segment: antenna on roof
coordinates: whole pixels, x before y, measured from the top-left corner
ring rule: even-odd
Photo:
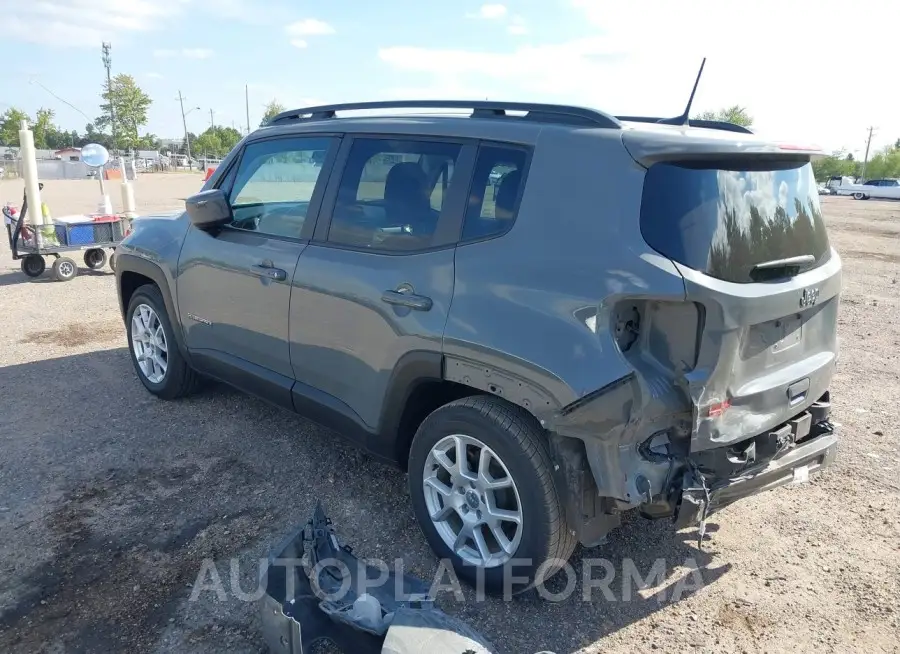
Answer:
[[[702,75],[706,60],[705,56],[702,60],[701,65],[694,83],[693,88],[683,114],[677,117],[667,119],[663,119],[659,121],[661,123],[679,125],[689,125],[689,115],[690,111],[700,79]]]

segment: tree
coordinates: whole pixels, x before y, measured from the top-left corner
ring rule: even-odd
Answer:
[[[223,157],[241,140],[241,134],[235,129],[231,127],[218,126],[214,126],[209,128],[198,136],[191,139],[193,153],[214,157]]]
[[[747,111],[747,109],[738,105],[734,105],[717,111],[707,111],[693,117],[696,119],[722,121],[746,127],[751,127],[753,123],[753,119]]]
[[[136,148],[140,140],[138,129],[147,123],[147,111],[152,102],[151,98],[138,86],[131,75],[119,74],[112,78],[111,83],[104,83],[101,96],[104,101],[101,105],[102,115],[95,120],[94,124],[100,130],[113,127],[109,112],[112,107],[115,119],[114,131],[116,135],[116,146],[131,149]]]
[[[55,147],[48,142],[51,138],[55,143],[59,140],[55,138],[58,133],[56,126],[52,122],[54,113],[52,109],[39,108],[37,112],[32,128],[35,146],[38,149],[45,149]]]
[[[822,182],[828,181],[831,177],[850,176],[857,176],[859,173],[860,164],[854,160],[852,154],[846,154],[842,151],[836,151],[829,156],[817,158],[812,163],[814,174],[817,181]]]
[[[0,115],[0,145],[17,147],[20,145],[18,134],[22,120],[26,120],[30,122],[28,115],[23,111],[14,107],[10,107],[7,111]]]
[[[266,125],[270,119],[281,112],[285,111],[285,107],[273,98],[266,106],[260,125],[261,127]]]
[[[192,151],[196,156],[213,157],[219,157],[222,149],[222,144],[220,139],[214,128],[210,128],[198,136],[192,143]]]

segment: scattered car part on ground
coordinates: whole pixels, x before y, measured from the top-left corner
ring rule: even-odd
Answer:
[[[259,602],[264,637],[272,654],[308,654],[317,643],[327,640],[347,654],[491,654],[492,648],[485,639],[463,623],[436,608],[427,583],[410,575],[380,568],[356,557],[350,547],[339,545],[332,522],[325,514],[321,504],[317,503],[313,516],[303,528],[288,537],[272,553],[261,580],[266,592]]]

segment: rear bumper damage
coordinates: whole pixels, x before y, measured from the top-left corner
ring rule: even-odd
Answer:
[[[738,500],[791,483],[803,482],[812,474],[831,464],[836,456],[838,438],[833,432],[818,435],[759,466],[749,469],[735,477],[706,480],[695,469],[686,473],[683,478],[674,518],[676,528],[683,528],[697,524],[716,511]]]
[[[579,540],[587,547],[602,543],[608,533],[619,526],[622,512],[637,509],[646,519],[670,518],[678,529],[701,524],[706,517],[735,501],[791,483],[800,482],[832,463],[836,455],[838,439],[829,420],[831,406],[829,393],[825,392],[817,400],[785,422],[759,434],[713,448],[692,451],[690,431],[667,425],[665,416],[656,423],[654,432],[641,443],[625,442],[624,427],[607,438],[590,437],[574,431],[563,421],[556,421],[556,437],[551,439],[559,486],[567,490],[567,517]],[[625,404],[616,396],[631,397],[638,380],[633,376],[605,391],[598,401],[614,400]],[[577,424],[586,428],[599,427],[599,422],[578,415]],[[592,403],[576,410],[582,413],[592,410]],[[633,425],[633,420],[622,420],[621,425]]]

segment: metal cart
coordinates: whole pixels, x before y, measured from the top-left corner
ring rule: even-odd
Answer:
[[[13,260],[21,260],[22,273],[35,279],[46,271],[45,255],[54,257],[52,268],[53,277],[59,281],[69,281],[78,274],[78,267],[74,259],[67,255],[77,252],[83,252],[84,265],[91,269],[99,269],[107,263],[114,269],[114,258],[108,257],[107,250],[114,251],[116,245],[126,236],[131,224],[127,218],[117,217],[100,221],[88,221],[77,223],[60,223],[43,226],[30,225],[25,222],[28,210],[27,199],[23,194],[22,208],[18,216],[13,215],[4,207],[2,211]]]

